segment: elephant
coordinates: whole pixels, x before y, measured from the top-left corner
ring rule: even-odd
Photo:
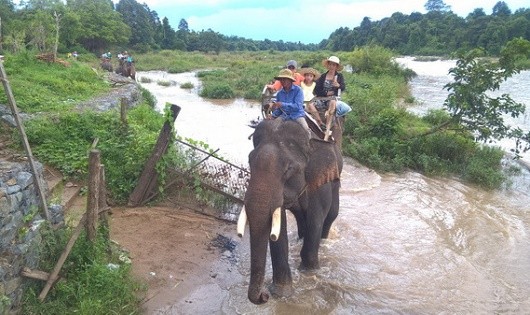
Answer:
[[[133,62],[128,62],[120,59],[118,68],[116,69],[116,73],[121,75],[125,77],[130,77],[134,80],[136,80],[135,77],[136,73],[135,68],[135,66]]]
[[[247,221],[249,226],[251,257],[251,272],[248,293],[249,300],[256,305],[268,302],[269,294],[263,288],[267,251],[267,245],[269,241],[273,274],[273,282],[269,290],[275,296],[288,296],[293,293],[291,272],[288,262],[288,246],[286,216],[286,209],[290,210],[296,219],[298,230],[298,237],[303,239],[300,268],[308,270],[319,268],[318,252],[321,238],[327,238],[330,229],[339,212],[339,198],[340,178],[343,162],[340,146],[342,133],[340,123],[333,127],[333,134],[340,141],[332,142],[307,137],[307,132],[298,122],[266,119],[258,124],[253,135],[253,149],[249,154],[250,177],[244,200],[244,204],[238,220],[238,235],[242,238]]]
[[[101,68],[108,71],[108,72],[112,72],[113,71],[113,67],[111,61],[108,59],[103,59],[100,64]]]

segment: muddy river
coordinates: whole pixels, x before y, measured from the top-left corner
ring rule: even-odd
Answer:
[[[297,270],[301,245],[296,239],[295,221],[290,219],[290,255],[295,291],[293,296],[283,299],[272,298],[266,305],[256,306],[247,301],[250,258],[247,235],[236,249],[238,261],[235,271],[242,281],[230,284],[217,313],[224,314],[487,314],[495,313],[530,314],[530,177],[526,171],[511,180],[511,184],[497,191],[485,191],[451,178],[429,178],[417,173],[391,174],[379,174],[347,158],[342,178],[340,214],[332,229],[331,236],[321,247],[321,270],[304,274]],[[137,77],[149,77],[153,83],[141,83],[157,97],[159,110],[167,102],[179,105],[182,109],[175,123],[177,135],[203,141],[236,164],[246,165],[248,154],[252,147],[248,137],[253,131],[246,124],[260,115],[259,104],[245,100],[213,101],[202,99],[196,94],[200,84],[194,73],[170,74],[163,72],[140,72]],[[446,79],[447,70],[423,72],[412,84],[413,92],[418,99],[429,99],[418,83],[430,86]],[[196,87],[190,90],[181,89],[179,84],[191,82]],[[272,273],[269,265],[265,282],[270,282]],[[169,87],[158,85],[157,81],[173,82]],[[170,308],[166,312],[179,314],[178,310]],[[430,67],[433,63],[424,63],[418,67]]]

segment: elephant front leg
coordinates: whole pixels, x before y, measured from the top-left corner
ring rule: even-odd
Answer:
[[[273,273],[273,281],[272,285],[269,289],[272,294],[279,297],[285,297],[289,296],[293,293],[291,272],[288,261],[289,257],[289,251],[286,220],[286,211],[282,209],[281,229],[280,236],[277,241],[270,241],[270,248]]]

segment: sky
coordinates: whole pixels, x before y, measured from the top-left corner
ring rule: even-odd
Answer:
[[[183,17],[187,22],[190,30],[199,31],[210,29],[223,35],[243,37],[248,39],[261,40],[267,39],[275,41],[280,40],[308,44],[313,43],[317,44],[328,37],[332,32],[341,27],[352,29],[359,26],[364,17],[369,17],[371,21],[377,21],[390,16],[395,12],[400,12],[407,15],[413,12],[427,13],[424,7],[427,0],[288,0],[182,0],[137,0],[138,3],[146,3],[150,9],[157,12],[161,20],[166,16],[172,28],[177,30],[180,21]],[[450,5],[452,12],[464,18],[476,8],[482,8],[487,15],[492,14],[492,9],[499,0],[444,0],[445,5]],[[530,8],[530,0],[503,0],[513,12],[520,8]]]

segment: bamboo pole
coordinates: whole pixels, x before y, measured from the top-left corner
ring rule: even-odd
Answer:
[[[38,193],[43,213],[44,213],[46,220],[50,221],[50,215],[48,209],[45,195],[45,191],[42,183],[39,179],[35,162],[33,157],[31,148],[28,141],[24,126],[20,118],[18,113],[18,109],[6,74],[2,61],[0,61],[0,82],[1,80],[7,97],[10,108],[20,134],[23,141],[23,145],[34,177],[34,181],[37,188]]]
[[[41,302],[45,299],[49,291],[53,285],[58,279],[58,275],[67,258],[80,234],[84,227],[87,221],[87,213],[84,213],[75,229],[74,230],[67,244],[55,266],[53,270],[46,279],[42,279],[47,281],[44,288],[41,292],[38,297]],[[109,210],[108,206],[98,211],[98,214],[105,211]]]
[[[56,280],[59,273],[65,261],[73,247],[83,228],[86,221],[87,216],[85,212],[75,229],[66,246],[48,279],[45,286],[38,297],[40,301],[43,301],[46,297],[53,284]]]

